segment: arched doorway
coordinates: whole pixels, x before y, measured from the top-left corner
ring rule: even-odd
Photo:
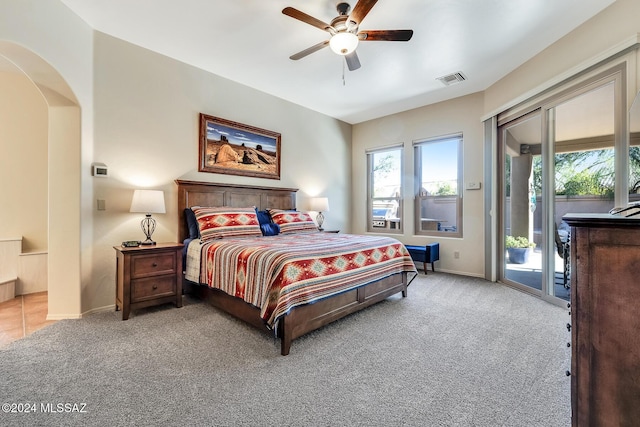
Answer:
[[[77,99],[59,72],[34,52],[12,42],[0,41],[0,54],[13,68],[17,72],[23,73],[35,86],[42,95],[48,108],[47,150],[48,154],[47,193],[47,202],[48,264],[47,279],[49,296],[48,301],[48,319],[80,318],[81,314],[80,294],[81,290],[80,241],[81,232],[80,211],[80,163],[81,134],[80,129],[80,110]]]

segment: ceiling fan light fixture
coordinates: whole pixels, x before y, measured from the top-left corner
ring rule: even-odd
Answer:
[[[331,37],[330,42],[330,47],[336,54],[343,55],[347,55],[355,51],[359,41],[358,37],[356,34],[349,32],[339,32]]]

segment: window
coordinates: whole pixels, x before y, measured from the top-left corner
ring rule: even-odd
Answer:
[[[414,141],[416,184],[415,225],[416,235],[444,235],[456,237],[462,237],[462,133],[418,141]]]
[[[388,148],[367,152],[368,168],[368,231],[375,232],[402,233],[402,146]]]

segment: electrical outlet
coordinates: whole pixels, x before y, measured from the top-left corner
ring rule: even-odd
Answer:
[[[454,257],[455,259],[459,259],[460,257],[460,252],[458,251],[454,251]]]

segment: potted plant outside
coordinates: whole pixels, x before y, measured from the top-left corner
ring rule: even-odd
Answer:
[[[531,248],[535,247],[535,243],[528,240],[528,238],[520,236],[516,237],[512,236],[506,236],[505,243],[505,247],[507,251],[509,258],[509,262],[517,264],[523,264],[527,262],[531,251]]]

